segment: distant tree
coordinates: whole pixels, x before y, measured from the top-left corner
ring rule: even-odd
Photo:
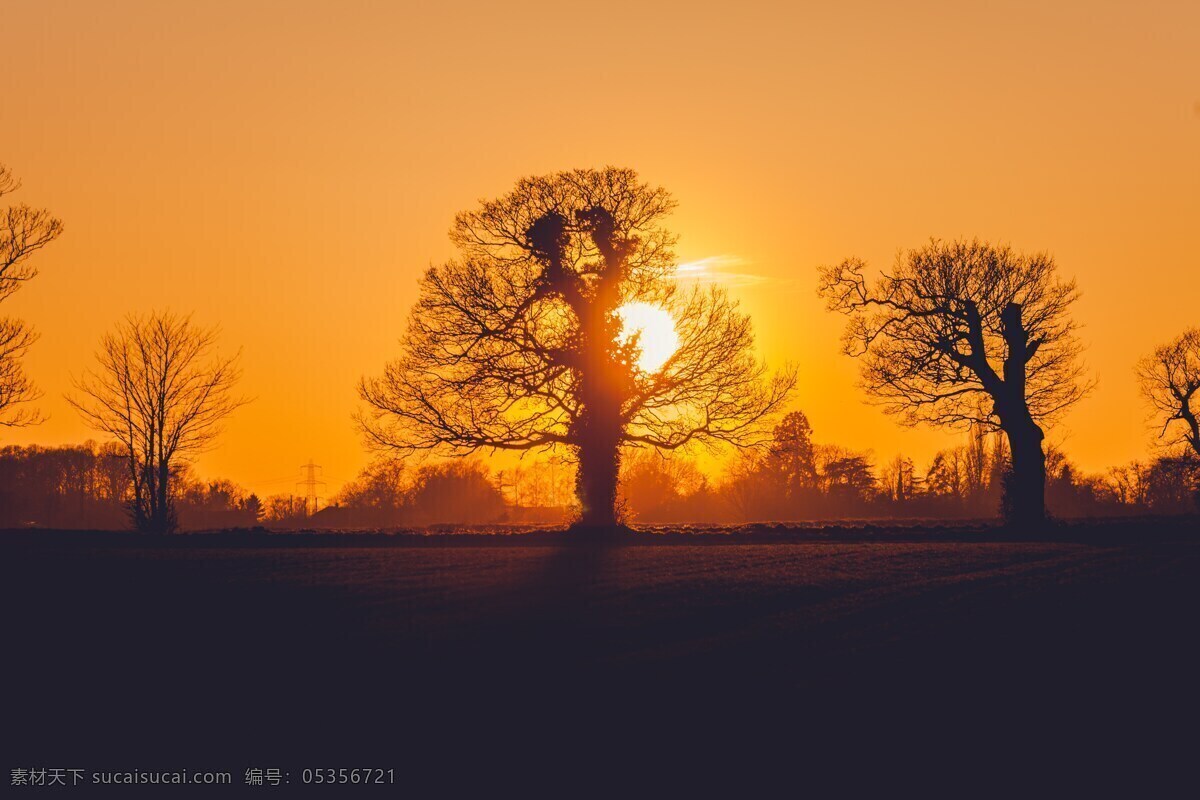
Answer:
[[[229,414],[246,401],[232,394],[239,375],[236,356],[225,358],[217,354],[217,330],[198,328],[189,317],[164,313],[129,317],[103,338],[96,357],[99,365],[74,382],[76,393],[67,398],[88,426],[113,436],[122,446],[133,488],[131,510],[135,527],[142,532],[165,533],[174,530],[177,524],[171,487],[172,474],[182,464],[211,445]]]
[[[702,484],[702,475],[692,460],[682,457],[667,457],[653,450],[642,449],[629,454],[623,461],[620,485],[620,494],[634,517],[646,520],[665,521],[677,511],[684,498],[698,491]]]
[[[925,475],[925,486],[928,493],[935,496],[955,499],[961,503],[965,498],[965,487],[966,483],[962,452],[960,448],[936,452]]]
[[[263,512],[260,519],[264,522],[277,527],[294,526],[299,526],[307,521],[307,511],[305,498],[287,494],[278,494],[267,497],[263,504]]]
[[[818,482],[821,490],[835,501],[835,506],[841,513],[852,513],[870,498],[877,487],[877,481],[872,466],[865,455],[853,453],[836,446],[825,446],[818,449],[819,461]]]
[[[989,464],[990,460],[987,445],[987,432],[984,426],[975,423],[970,428],[966,445],[964,449],[964,465],[965,490],[968,495],[979,496],[987,489],[990,475]]]
[[[121,526],[129,487],[128,474],[119,458],[115,458],[111,447],[88,442],[81,445],[55,447],[11,446],[0,449],[0,528],[35,525],[41,527],[107,529]]]
[[[720,493],[724,502],[728,507],[733,519],[744,522],[787,518],[794,510],[785,494],[781,476],[768,455],[756,450],[750,450],[741,453],[728,465]]]
[[[258,523],[260,506],[257,496],[247,494],[243,488],[226,479],[204,481],[195,478],[189,465],[183,464],[173,469],[171,492],[180,528],[193,530],[239,528],[249,527]]]
[[[893,502],[900,504],[913,500],[919,492],[918,478],[916,478],[914,464],[911,458],[898,456],[889,464],[882,469],[879,481],[883,495]]]
[[[354,480],[342,487],[333,502],[340,506],[357,509],[372,509],[384,514],[396,514],[406,503],[408,472],[402,460],[390,457],[382,457],[374,460],[364,468]]]
[[[851,317],[844,339],[845,353],[862,359],[863,386],[890,413],[900,414],[905,423],[962,426],[976,424],[1004,431],[1011,445],[1012,471],[1006,490],[1012,521],[1037,524],[1045,518],[1045,462],[1042,427],[1085,395],[1091,385],[1083,378],[1076,327],[1068,311],[1078,296],[1075,282],[1059,280],[1053,259],[1047,254],[1026,255],[978,241],[933,242],[902,254],[892,272],[869,284],[862,260],[852,259],[822,270],[820,288],[831,309]]]
[[[37,270],[29,261],[30,256],[57,238],[62,233],[62,222],[47,212],[21,204],[0,210],[0,303],[12,295],[25,283],[37,275]],[[14,408],[38,398],[37,390],[22,368],[21,359],[36,339],[36,333],[22,321],[0,316],[0,426],[13,427],[34,424],[42,419],[35,411]],[[0,197],[20,189],[20,183],[6,166],[0,163]]]
[[[574,497],[575,465],[568,459],[552,454],[547,458],[534,460],[527,465],[523,463],[497,474],[498,486],[511,488],[513,505],[524,508],[557,508],[564,509],[570,506]]]
[[[1147,479],[1147,497],[1149,505],[1157,513],[1194,513],[1200,510],[1200,459],[1188,449],[1181,448],[1177,453],[1161,456],[1151,464]]]
[[[252,521],[253,524],[257,524],[263,517],[265,509],[261,500],[254,492],[244,499],[243,508]]]
[[[412,520],[417,524],[479,524],[495,522],[501,519],[505,511],[504,499],[499,490],[492,482],[486,466],[473,460],[422,465],[418,470],[408,494],[408,505]]]
[[[817,479],[817,471],[814,445],[812,438],[812,428],[806,415],[801,410],[787,413],[774,429],[769,453],[782,478],[785,491],[791,494],[815,488]]]
[[[361,421],[374,444],[399,451],[436,449],[456,456],[483,450],[523,450],[566,447],[578,460],[576,492],[581,506],[581,526],[600,528],[614,526],[621,447],[629,444],[674,450],[698,441],[746,446],[765,441],[763,423],[782,406],[795,380],[791,372],[771,378],[753,355],[750,322],[722,290],[676,292],[673,236],[661,224],[675,204],[666,191],[641,183],[631,169],[577,170],[521,180],[510,194],[457,217],[451,236],[462,258],[427,270],[399,357],[380,378],[362,381],[361,394],[373,411]],[[619,308],[634,301],[660,307],[673,317],[679,344],[674,353],[652,374],[638,368],[640,337],[623,337]]]
[[[1148,505],[1150,468],[1141,462],[1134,461],[1126,466],[1111,468],[1108,481],[1116,501],[1124,505],[1137,506],[1143,506]]]
[[[1159,438],[1169,438],[1169,445],[1186,444],[1195,454],[1200,455],[1200,409],[1195,407],[1200,401],[1200,328],[1191,328],[1169,343],[1158,348],[1138,364],[1137,373],[1142,392],[1152,407],[1162,427]]]

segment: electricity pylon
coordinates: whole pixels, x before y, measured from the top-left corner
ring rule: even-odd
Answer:
[[[320,499],[317,494],[317,486],[325,487],[326,483],[318,478],[319,472],[323,467],[316,465],[310,457],[309,463],[300,466],[305,478],[296,484],[299,487],[304,487],[305,516],[311,516],[317,512]]]

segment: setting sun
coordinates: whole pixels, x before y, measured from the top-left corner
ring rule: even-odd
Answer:
[[[673,319],[665,309],[648,303],[634,302],[621,306],[617,311],[622,321],[622,341],[627,341],[636,334],[640,333],[639,345],[641,352],[637,362],[639,369],[646,373],[658,372],[680,345]]]

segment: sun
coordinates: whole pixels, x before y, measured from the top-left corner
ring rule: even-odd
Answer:
[[[679,339],[672,316],[662,307],[643,302],[633,302],[623,305],[616,311],[622,322],[620,341],[627,341],[636,334],[640,333],[639,342],[640,354],[637,360],[638,369],[646,373],[658,372],[679,347]]]

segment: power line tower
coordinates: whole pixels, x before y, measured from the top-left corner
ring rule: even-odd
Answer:
[[[297,487],[304,487],[304,507],[306,516],[311,516],[318,511],[320,499],[317,494],[318,486],[325,487],[326,483],[318,477],[322,468],[320,465],[316,465],[311,458],[309,462],[300,467],[304,476],[302,481],[297,482]]]

